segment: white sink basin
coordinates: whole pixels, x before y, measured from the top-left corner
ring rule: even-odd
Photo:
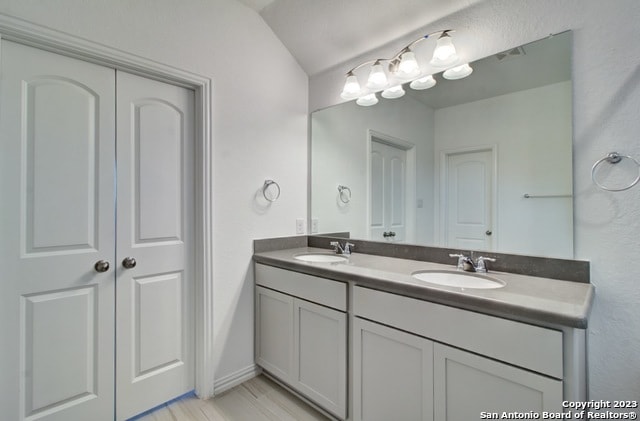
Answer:
[[[506,283],[502,280],[484,275],[482,276],[471,273],[461,272],[435,271],[419,271],[412,274],[413,277],[417,279],[428,283],[456,287],[474,289],[493,289],[505,287]]]
[[[294,255],[294,258],[298,260],[307,262],[324,263],[330,263],[347,262],[348,258],[340,255],[327,253],[311,253],[305,254]]]

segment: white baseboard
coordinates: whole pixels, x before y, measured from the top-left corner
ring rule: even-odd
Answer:
[[[214,382],[214,395],[216,395],[232,388],[260,374],[263,370],[258,366],[254,364],[230,374],[219,379]]]

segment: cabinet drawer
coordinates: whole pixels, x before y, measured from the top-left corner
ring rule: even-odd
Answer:
[[[563,353],[562,332],[451,307],[360,287],[354,287],[354,315],[372,320],[431,339],[448,344],[547,375],[560,379],[563,379]]]
[[[346,312],[347,306],[347,285],[342,282],[330,280],[296,272],[273,267],[262,264],[255,264],[255,276],[256,284],[283,292],[303,299]]]

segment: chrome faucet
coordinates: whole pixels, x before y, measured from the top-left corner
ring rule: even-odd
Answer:
[[[333,241],[329,244],[334,247],[335,254],[350,255],[352,251],[352,248],[355,248],[355,245],[351,243],[347,242],[346,241],[344,247],[342,247],[340,243],[337,241]]]
[[[450,254],[449,256],[458,258],[457,266],[457,270],[461,270],[469,272],[487,273],[486,261],[495,262],[497,259],[482,256],[478,257],[475,262],[472,257],[466,256],[462,254]],[[473,252],[470,254],[473,256]]]

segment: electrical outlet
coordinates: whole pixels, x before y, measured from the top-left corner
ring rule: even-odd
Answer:
[[[311,233],[318,233],[319,231],[319,222],[317,218],[312,218],[311,223]]]
[[[300,218],[296,219],[296,234],[305,234],[305,220]]]

